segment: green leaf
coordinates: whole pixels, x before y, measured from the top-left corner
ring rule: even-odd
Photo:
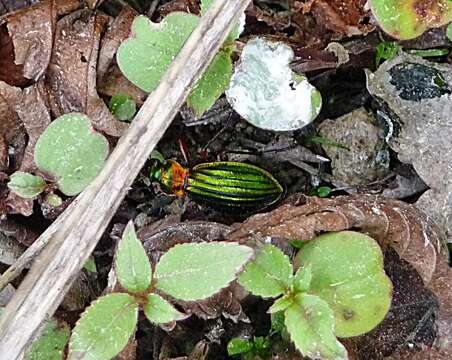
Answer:
[[[336,320],[336,335],[342,337],[356,336],[368,332],[383,320],[390,307],[392,291],[392,283],[383,271],[383,256],[379,245],[371,238],[361,233],[348,231],[334,233],[329,233],[321,235],[307,243],[297,255],[295,262],[295,267],[308,263],[312,265],[312,278],[310,288],[310,292],[317,294],[329,304],[334,311]]]
[[[70,342],[68,360],[82,359],[107,360],[115,356],[125,347],[134,331],[136,326],[138,311],[138,305],[134,297],[130,295],[121,293],[114,293],[101,297],[94,302],[84,312],[73,330]]]
[[[334,316],[333,312],[326,302],[317,296],[306,294],[298,294],[295,298],[294,304],[285,310],[285,325],[289,334],[297,349],[305,356],[315,359],[332,360],[347,359],[347,354],[345,349],[341,343],[336,339],[334,332]]]
[[[452,42],[452,21],[447,27],[446,32],[446,36],[449,40],[450,41]]]
[[[25,357],[25,360],[64,360],[64,350],[69,339],[70,333],[70,327],[65,323],[58,324],[57,320],[51,320],[46,326],[39,338],[34,341],[30,350]]]
[[[127,290],[133,293],[137,293],[145,290],[151,285],[152,271],[150,263],[142,244],[136,235],[133,222],[129,221],[123,233],[122,238],[119,243],[116,254],[115,267],[116,274],[121,285]]]
[[[273,245],[268,244],[259,249],[254,260],[247,264],[244,270],[239,276],[239,283],[247,290],[256,295],[264,297],[276,297],[288,291],[291,284],[293,269],[288,257],[283,252]]]
[[[417,0],[370,0],[370,6],[373,14],[381,28],[393,37],[404,40],[411,39],[419,36],[430,27],[437,27],[449,23],[452,19],[452,2],[448,0],[425,1],[421,3]]]
[[[292,305],[293,301],[289,295],[286,295],[276,300],[273,304],[268,310],[267,312],[271,314],[281,312],[285,310],[290,306]]]
[[[97,273],[97,269],[94,257],[91,255],[86,262],[83,268],[87,271],[93,273]]]
[[[10,180],[7,185],[9,189],[21,197],[26,198],[33,198],[39,195],[46,187],[46,183],[44,179],[39,176],[35,176],[31,174],[24,172],[17,171],[10,176]]]
[[[69,196],[76,195],[85,189],[89,184],[98,174],[102,168],[108,153],[109,146],[108,142],[104,136],[94,131],[92,127],[89,119],[86,115],[79,113],[72,113],[63,115],[53,121],[46,129],[37,142],[35,149],[35,162],[39,169],[49,173],[57,178],[58,187],[63,193]]]
[[[209,243],[194,243],[177,245],[172,248],[160,258],[155,270],[156,287],[161,290],[177,299],[188,301],[200,300],[209,297],[228,285],[232,281],[236,278],[236,274],[242,269],[244,265],[253,255],[253,250],[249,247],[228,242],[213,242]]]
[[[53,193],[48,193],[45,197],[44,202],[48,205],[52,207],[56,208],[62,205],[63,203],[63,201],[61,197]]]
[[[254,348],[253,342],[247,339],[238,338],[234,338],[229,341],[229,342],[227,346],[228,355],[231,356],[242,354],[250,351]]]
[[[198,82],[187,99],[187,105],[195,110],[196,114],[200,116],[211,107],[229,85],[232,74],[232,65],[230,52],[220,51],[209,66],[203,76]]]
[[[117,61],[120,69],[127,79],[143,90],[149,92],[153,91],[168,68],[179,52],[191,33],[199,23],[200,17],[182,12],[172,12],[159,23],[154,23],[144,16],[137,16],[132,25],[131,36],[120,45],[117,54]],[[212,106],[217,98],[221,95],[229,83],[232,71],[230,52],[222,51],[217,55],[195,87],[188,99],[188,104],[199,115]]]
[[[145,314],[150,321],[155,324],[163,324],[183,319],[187,317],[186,315],[178,311],[167,301],[157,294],[148,294],[148,301],[144,308]]]
[[[294,56],[292,49],[286,44],[279,42],[273,42],[260,38],[256,38],[247,42],[241,54],[240,64],[236,67],[226,94],[227,99],[236,112],[253,125],[260,128],[276,131],[290,131],[297,130],[311,123],[320,112],[321,104],[321,94],[308,82],[305,77],[294,73],[289,66]]]
[[[312,278],[312,268],[311,263],[300,268],[296,273],[293,280],[293,283],[295,291],[300,292],[306,292],[310,289],[309,288]]]
[[[397,42],[391,41],[386,41],[379,43],[376,48],[376,59],[375,57],[376,66],[380,66],[379,65],[382,59],[387,60],[389,60],[395,58],[401,48],[398,44]]]
[[[109,108],[112,113],[118,120],[122,121],[126,121],[132,119],[136,112],[136,103],[130,95],[124,93],[120,93],[112,96],[109,102]]]

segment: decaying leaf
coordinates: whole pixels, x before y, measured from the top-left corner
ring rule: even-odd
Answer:
[[[10,37],[11,37],[14,48],[14,64],[23,66],[23,76],[28,79],[37,80],[43,75],[49,63],[52,49],[53,39],[53,34],[57,17],[65,14],[76,9],[80,6],[80,0],[75,0],[63,1],[57,2],[48,0],[6,15],[0,18],[0,27],[5,23]]]
[[[392,247],[402,259],[408,262],[419,274],[425,287],[434,293],[439,303],[439,312],[436,322],[438,329],[436,344],[441,349],[452,349],[452,344],[450,340],[452,332],[452,281],[452,269],[448,267],[446,258],[443,254],[444,237],[438,227],[432,222],[431,217],[412,205],[400,201],[387,199],[377,196],[362,195],[338,197],[332,199],[303,197],[297,201],[301,205],[286,204],[271,212],[252,216],[242,224],[236,225],[234,230],[227,235],[227,239],[248,243],[257,240],[261,241],[270,238],[274,243],[283,248],[289,249],[288,244],[294,239],[309,241],[318,234],[323,232],[353,229],[364,233],[375,239],[383,249]]]
[[[368,14],[364,7],[366,0],[335,0],[331,1],[319,0],[314,0],[312,4],[311,10],[317,21],[322,23],[325,27],[333,32],[333,39],[340,39],[346,36],[351,36],[365,34],[373,29],[373,26],[364,24],[364,20]]]
[[[49,92],[49,102],[54,117],[71,112],[82,112],[89,116],[95,128],[109,135],[118,137],[127,128],[127,124],[117,121],[109,111],[103,100],[99,98],[96,89],[96,69],[100,38],[108,22],[108,16],[85,9],[70,14],[58,21],[56,28],[53,52],[47,73],[46,82]]]
[[[452,239],[452,149],[451,145],[452,131],[452,125],[450,120],[452,111],[452,66],[448,64],[439,64],[425,61],[418,57],[402,54],[401,56],[386,62],[373,74],[368,74],[368,88],[370,93],[378,99],[386,104],[387,109],[382,108],[390,130],[388,137],[390,146],[396,151],[401,162],[412,164],[415,170],[430,189],[421,196],[417,203],[432,219],[446,231],[450,243]]]

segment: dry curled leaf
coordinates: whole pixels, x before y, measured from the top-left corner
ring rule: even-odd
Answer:
[[[431,221],[430,217],[412,205],[403,202],[370,195],[346,196],[329,199],[303,197],[297,202],[301,205],[285,204],[271,212],[252,216],[242,224],[236,225],[234,230],[227,235],[227,239],[246,243],[252,241],[270,239],[287,251],[290,251],[289,242],[294,239],[308,241],[323,232],[353,229],[364,233],[376,239],[383,249],[393,248],[401,258],[410,264],[418,273],[425,287],[435,295],[439,304],[439,311],[436,323],[438,331],[435,343],[440,350],[452,350],[452,273],[443,254],[445,237],[436,225]]]
[[[46,78],[46,83],[49,93],[49,102],[54,117],[71,112],[81,112],[87,114],[96,129],[115,137],[119,137],[128,126],[124,123],[117,121],[109,111],[105,103],[99,97],[96,90],[96,70],[100,38],[109,20],[107,16],[90,10],[84,9],[70,14],[58,21],[55,34],[54,46]]]

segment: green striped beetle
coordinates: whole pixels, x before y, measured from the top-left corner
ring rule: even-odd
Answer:
[[[277,202],[283,196],[284,190],[280,183],[267,171],[251,164],[236,162],[220,162],[202,163],[190,169],[185,168],[173,160],[169,160],[154,167],[151,173],[151,178],[160,182],[165,191],[180,196],[187,194],[195,201],[223,210],[238,209],[259,210]]]

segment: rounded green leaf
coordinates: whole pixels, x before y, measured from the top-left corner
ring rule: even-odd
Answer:
[[[310,84],[304,76],[300,76],[291,70],[289,65],[294,56],[292,49],[286,44],[279,42],[273,42],[260,38],[249,40],[242,52],[240,62],[236,68],[232,77],[229,88],[226,92],[227,99],[237,113],[253,125],[260,128],[277,131],[290,131],[299,129],[311,123],[320,112],[321,104],[321,96],[317,89]]]
[[[31,174],[24,172],[19,171],[14,173],[10,176],[10,180],[7,185],[9,189],[15,193],[19,196],[25,198],[33,198],[40,194],[46,187],[46,183],[44,179],[39,176],[35,176]]]
[[[109,102],[109,108],[112,113],[118,120],[122,121],[126,121],[132,119],[136,112],[136,103],[130,95],[124,93],[120,93],[112,96]]]
[[[162,291],[180,300],[191,301],[203,299],[213,295],[226,286],[236,278],[236,274],[242,269],[245,264],[253,255],[253,250],[246,246],[228,242],[212,242],[210,243],[193,243],[176,245],[163,255],[157,265],[155,271],[156,287]]]
[[[372,12],[381,28],[393,37],[404,40],[414,38],[419,36],[426,30],[431,27],[436,27],[446,24],[452,20],[452,2],[449,0],[437,0],[433,1],[417,0],[371,0],[370,3]]]
[[[90,305],[84,312],[73,330],[70,342],[69,349],[68,360],[82,359],[93,360],[108,360],[115,356],[125,347],[134,331],[136,325],[138,313],[138,305],[133,297],[127,294],[117,293],[114,293],[101,297]]]
[[[115,271],[119,282],[128,291],[137,293],[145,290],[151,285],[152,273],[151,267],[147,256],[142,244],[136,235],[132,220],[127,225],[123,233],[122,238],[119,243],[116,254],[115,267]]]
[[[55,320],[51,320],[46,326],[39,338],[34,341],[30,350],[25,357],[25,360],[64,360],[64,350],[69,339],[70,333],[70,327],[65,323],[59,323]]]
[[[48,205],[55,208],[61,206],[63,203],[63,201],[61,197],[53,193],[48,193],[45,197],[44,202]]]
[[[144,312],[146,316],[152,323],[157,324],[163,324],[179,320],[186,318],[186,315],[178,311],[167,301],[160,296],[153,293],[149,294],[147,299],[148,301],[144,308]]]
[[[257,250],[255,259],[248,263],[243,271],[239,276],[239,283],[247,290],[253,294],[264,297],[276,297],[288,291],[291,285],[293,269],[289,259],[283,252],[273,245],[268,244]]]
[[[137,16],[132,25],[131,36],[121,44],[116,55],[119,68],[126,78],[143,90],[149,92],[155,89],[163,75],[169,67],[194,29],[199,24],[200,18],[194,15],[182,12],[172,12],[159,23],[154,23],[144,16]],[[217,98],[222,94],[229,83],[232,71],[232,65],[229,52],[222,51],[217,55],[195,87],[188,99],[188,104],[199,115],[211,107]]]
[[[46,129],[37,142],[35,149],[35,163],[42,170],[49,173],[57,178],[58,187],[63,193],[69,196],[76,195],[85,189],[89,184],[98,174],[102,168],[108,153],[109,146],[105,137],[95,131],[92,127],[89,119],[86,115],[79,113],[72,113],[63,115],[53,121]]]
[[[347,353],[344,347],[336,338],[334,331],[334,315],[332,310],[324,300],[317,296],[305,294],[298,294],[295,298],[293,304],[285,310],[284,314],[286,327],[291,339],[294,343],[296,347],[303,355],[313,359],[333,360],[347,359]]]
[[[307,243],[303,247],[296,256],[295,265],[311,264],[312,277],[309,291],[318,295],[323,299],[333,308],[336,320],[336,336],[345,337],[356,336],[368,332],[381,322],[387,313],[391,304],[392,288],[392,283],[383,270],[383,256],[379,245],[370,237],[357,232],[345,231],[334,233],[329,233],[321,235]]]

